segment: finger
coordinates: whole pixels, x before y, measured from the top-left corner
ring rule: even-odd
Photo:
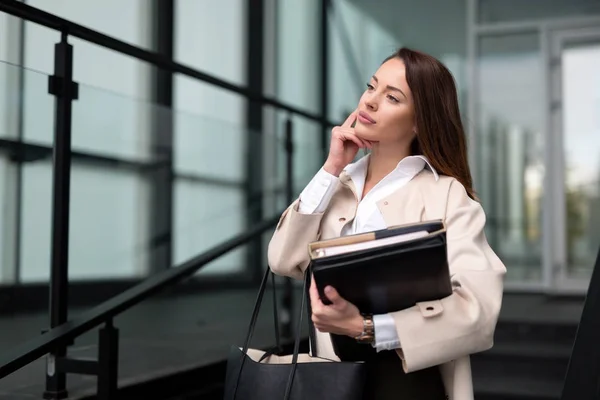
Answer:
[[[370,150],[371,146],[371,145],[369,141],[362,139],[361,139],[364,148],[369,148]]]
[[[342,127],[347,128],[351,127],[354,122],[356,121],[357,117],[357,109],[350,114],[341,126]]]
[[[334,288],[331,286],[327,286],[325,289],[325,294],[330,301],[331,301],[334,306],[340,306],[344,305],[346,301],[340,296],[338,291]]]
[[[354,130],[351,131],[347,131],[348,134],[357,137],[362,143],[364,148],[372,148],[373,142],[370,141],[362,138],[355,134]]]
[[[341,135],[342,139],[351,141],[356,144],[359,148],[363,148],[367,146],[366,145],[362,140],[352,133],[348,132],[341,132]]]
[[[318,307],[322,302],[321,302],[316,283],[314,277],[314,275],[311,275],[311,283],[309,291],[310,295],[311,303],[311,307],[314,309]]]

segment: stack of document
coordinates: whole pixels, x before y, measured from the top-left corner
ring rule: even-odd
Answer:
[[[324,288],[329,285],[337,289],[340,295],[357,306],[362,313],[378,314],[396,311],[413,306],[418,302],[436,300],[450,295],[452,291],[447,259],[446,228],[441,220],[429,221],[311,243],[308,249],[311,261],[310,267],[322,301],[326,304],[331,304],[324,293]]]

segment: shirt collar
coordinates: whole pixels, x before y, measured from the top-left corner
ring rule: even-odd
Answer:
[[[439,175],[426,157],[422,155],[415,155],[406,157],[400,161],[396,167],[388,176],[394,178],[408,177],[411,179],[419,173],[425,168],[428,168],[433,174],[436,181],[439,181]],[[366,176],[368,165],[369,155],[366,155],[354,163],[350,164],[345,168],[345,172],[352,180],[355,184],[359,182],[364,182]]]

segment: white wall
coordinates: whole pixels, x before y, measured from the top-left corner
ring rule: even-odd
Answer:
[[[175,118],[175,169],[181,173],[191,173],[205,177],[241,183],[245,176],[246,144],[245,113],[246,101],[242,97],[207,84],[181,76],[175,76],[174,106],[177,111]],[[226,0],[218,2],[205,2],[194,0],[177,0],[176,4],[176,38],[175,57],[177,61],[236,84],[246,85],[246,0]],[[174,263],[178,264],[243,231],[245,227],[244,188],[225,188],[208,183],[193,182],[180,179],[175,182],[174,251]],[[219,259],[200,273],[222,273],[240,270],[244,267],[243,250]]]

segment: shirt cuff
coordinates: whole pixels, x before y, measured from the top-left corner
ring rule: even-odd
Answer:
[[[372,345],[376,350],[378,352],[385,350],[393,350],[401,348],[400,341],[398,336],[394,318],[389,314],[382,314],[380,315],[374,315],[373,319],[375,335],[375,340]]]
[[[322,213],[326,210],[339,182],[339,178],[327,172],[322,167],[305,188],[300,195],[300,200],[298,210],[301,214],[307,214]]]

